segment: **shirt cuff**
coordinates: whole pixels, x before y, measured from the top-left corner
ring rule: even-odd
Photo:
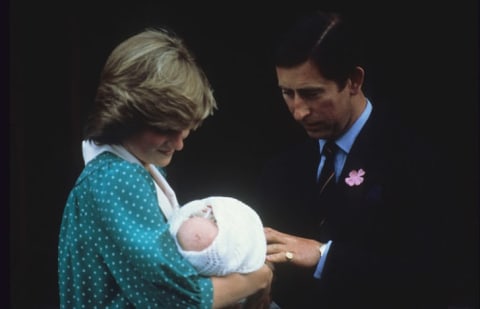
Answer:
[[[321,277],[325,263],[328,253],[329,250],[332,243],[332,242],[330,239],[328,242],[322,245],[319,249],[321,253],[321,256],[314,273],[314,278],[319,279],[321,279]]]

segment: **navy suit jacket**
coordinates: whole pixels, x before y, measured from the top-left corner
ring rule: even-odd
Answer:
[[[257,206],[265,225],[297,236],[315,239],[321,242],[333,240],[320,281],[313,278],[314,268],[304,269],[287,264],[278,264],[272,288],[273,300],[282,308],[435,308],[443,304],[441,274],[438,269],[442,264],[443,237],[442,228],[444,214],[435,199],[439,196],[438,175],[434,174],[436,162],[426,146],[417,142],[414,134],[375,107],[371,115],[352,147],[335,188],[319,196],[316,181],[316,172],[320,157],[317,140],[309,139],[277,156],[266,165],[259,182]],[[351,170],[365,170],[364,182],[357,186],[350,186],[344,181]]]

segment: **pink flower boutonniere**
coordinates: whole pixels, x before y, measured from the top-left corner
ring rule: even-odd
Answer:
[[[365,175],[365,171],[362,169],[357,170],[359,171],[355,170],[350,171],[349,176],[350,177],[345,178],[345,182],[351,187],[360,185],[364,180],[363,176]]]

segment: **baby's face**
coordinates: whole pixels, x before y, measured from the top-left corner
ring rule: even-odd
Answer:
[[[214,240],[218,233],[218,228],[216,224],[211,219],[203,217],[194,216],[184,221],[179,228],[177,232],[177,238],[179,243],[183,250],[190,251],[201,251],[208,247]]]

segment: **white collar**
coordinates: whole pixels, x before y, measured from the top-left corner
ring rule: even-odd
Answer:
[[[97,156],[102,153],[106,151],[112,152],[123,159],[132,163],[137,163],[141,165],[143,164],[133,155],[121,145],[110,145],[106,144],[100,145],[95,144],[93,141],[87,141],[83,140],[82,143],[82,152],[85,165],[92,160]]]
[[[154,180],[157,193],[158,204],[168,221],[174,209],[179,208],[179,204],[174,191],[168,183],[164,176],[163,176],[153,164],[149,164],[144,166],[150,174]],[[111,152],[123,159],[129,162],[138,164],[142,166],[143,165],[137,158],[121,145],[110,145],[106,144],[102,145],[98,145],[91,141],[84,141],[82,143],[82,152],[85,165],[100,154],[106,151]]]

